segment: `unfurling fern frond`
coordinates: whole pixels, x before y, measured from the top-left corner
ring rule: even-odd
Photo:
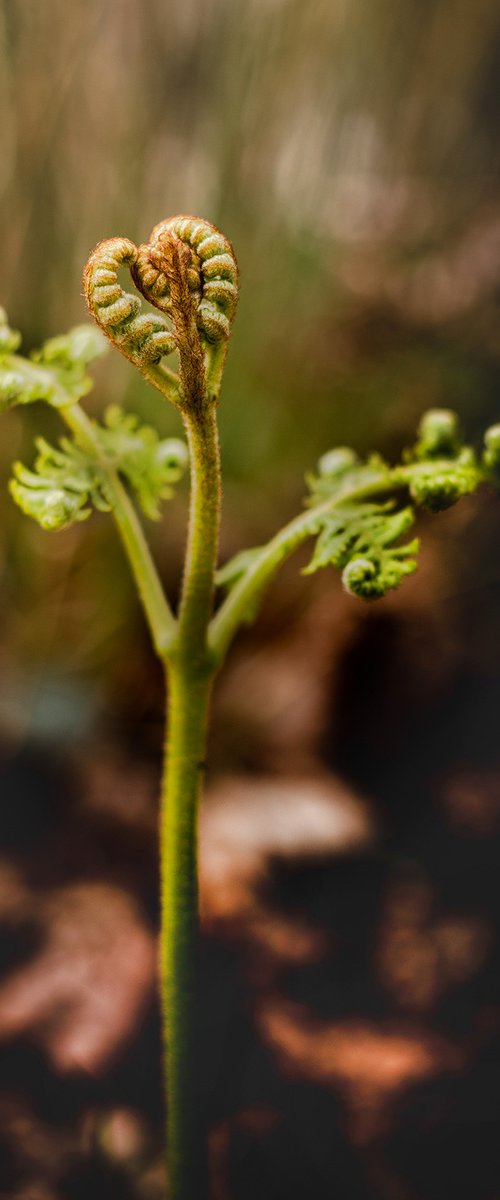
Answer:
[[[398,587],[403,578],[414,571],[417,565],[415,556],[419,547],[418,538],[401,546],[393,546],[398,539],[406,534],[414,522],[414,514],[411,506],[397,510],[395,500],[384,504],[347,504],[325,514],[312,558],[304,573],[310,574],[329,564],[343,571],[343,583],[347,590],[366,599],[383,596],[391,589]]]
[[[341,571],[343,583],[348,592],[364,599],[374,599],[385,595],[416,569],[419,540],[402,541],[414,523],[417,505],[437,513],[486,482],[500,486],[500,424],[486,432],[484,450],[480,460],[471,448],[460,443],[456,414],[445,410],[430,410],[421,421],[415,446],[404,454],[402,463],[391,466],[378,455],[372,455],[364,463],[350,447],[333,448],[321,457],[316,473],[307,476],[309,491],[305,510],[266,545],[238,555],[218,572],[217,580],[229,593],[215,622],[214,643],[225,650],[236,627],[255,615],[255,597],[259,598],[280,564],[307,539],[316,538],[312,558],[303,573],[310,574],[330,564]]]
[[[50,339],[38,350],[33,351],[29,358],[16,353],[20,343],[20,335],[9,329],[4,311],[0,309],[0,410],[40,400],[59,408],[72,404],[90,391],[93,383],[86,370],[90,362],[104,353],[107,347],[101,333],[90,325],[77,326],[64,335]]]
[[[42,439],[37,440],[38,455],[32,471],[19,462],[14,465],[10,489],[14,499],[21,509],[40,523],[44,529],[57,530],[87,518],[93,507],[101,511],[107,511],[114,506],[107,473],[110,469],[120,475],[133,491],[144,514],[154,520],[160,516],[160,502],[172,496],[174,483],[179,480],[187,464],[187,450],[184,443],[176,439],[161,440],[154,429],[141,423],[138,417],[114,406],[106,411],[104,425],[92,424],[100,457],[83,449],[74,441],[64,437],[55,448]]]
[[[89,310],[105,334],[122,353],[138,366],[148,366],[159,362],[162,357],[170,354],[175,348],[175,340],[163,317],[152,314],[142,314],[140,298],[124,291],[118,280],[118,272],[121,267],[132,268],[137,259],[137,248],[129,239],[116,237],[99,243],[91,255],[84,272],[84,286]]]
[[[96,462],[69,439],[62,438],[57,449],[40,437],[35,442],[38,452],[33,471],[18,462],[14,464],[10,490],[15,501],[25,514],[31,516],[46,530],[55,531],[84,520],[91,516],[92,506],[101,511],[108,511],[111,507],[107,493],[105,475]]]
[[[318,474],[308,478],[311,495],[309,503],[317,506],[318,538],[311,561],[304,573],[311,573],[328,564],[341,569],[344,586],[349,592],[367,599],[383,596],[416,569],[417,538],[403,545],[397,544],[414,523],[414,508],[408,501],[434,512],[441,511],[475,489],[485,477],[485,472],[471,448],[460,444],[457,416],[448,410],[431,410],[422,418],[416,445],[404,454],[404,465],[391,467],[378,456],[372,456],[364,465],[349,448],[343,447],[329,452],[320,460]],[[382,497],[382,502],[372,502],[376,497]]]
[[[439,512],[449,507],[462,497],[474,491],[480,479],[481,467],[472,448],[461,443],[457,415],[449,409],[433,409],[425,414],[420,423],[417,442],[403,457],[409,465],[409,491],[414,502],[432,512]]]

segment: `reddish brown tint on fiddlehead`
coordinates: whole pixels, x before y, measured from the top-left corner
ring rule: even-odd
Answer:
[[[188,268],[189,286],[197,307],[197,324],[201,334],[207,341],[212,343],[229,338],[238,300],[238,268],[232,245],[216,227],[201,219],[180,215],[161,222],[153,228],[148,244],[139,247],[132,271],[133,281],[148,301],[166,313],[171,313],[171,285],[168,275],[162,268],[162,259],[165,248],[173,237],[189,248],[191,255]]]
[[[143,372],[151,382],[181,407],[197,405],[217,396],[229,337],[238,299],[238,269],[231,243],[210,223],[194,217],[175,216],[155,226],[148,242],[138,248],[127,238],[115,238],[101,242],[92,253],[84,273],[84,288],[90,312],[112,343]],[[128,268],[139,292],[160,314],[141,313],[140,298],[123,290],[118,278],[120,267]],[[175,350],[179,351],[180,379],[159,361]]]

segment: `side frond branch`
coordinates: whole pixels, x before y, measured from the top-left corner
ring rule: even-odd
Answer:
[[[114,473],[128,484],[144,514],[153,520],[160,517],[160,502],[173,496],[173,486],[181,477],[187,467],[188,455],[186,444],[178,439],[161,439],[154,428],[142,424],[136,415],[126,413],[116,405],[106,409],[103,425],[87,420],[94,437],[94,447],[83,447],[77,439],[62,438],[56,448],[42,438],[35,440],[38,454],[32,471],[19,462],[14,464],[10,490],[15,501],[24,513],[34,518],[46,530],[58,530],[86,519],[93,509],[108,511],[115,508],[115,497],[109,476]]]
[[[317,472],[308,476],[309,493],[306,511],[297,517],[264,547],[245,552],[219,571],[218,582],[228,592],[211,623],[210,648],[217,663],[222,660],[239,625],[254,618],[258,601],[279,567],[301,543],[313,536],[317,539],[305,575],[329,565],[341,570],[344,587],[352,594],[366,600],[381,598],[417,568],[418,539],[401,542],[412,526],[419,506],[437,514],[486,481],[500,487],[500,424],[486,431],[484,452],[478,458],[473,449],[460,443],[457,416],[448,410],[432,410],[423,417],[415,446],[404,454],[402,463],[392,467],[376,454],[363,463],[351,448],[341,447],[328,452],[319,461]]]
[[[102,334],[91,325],[76,326],[64,335],[50,339],[28,357],[18,354],[21,339],[19,334],[9,328],[4,310],[0,308],[0,412],[15,406],[41,400],[59,409],[76,402],[91,390],[93,382],[86,369],[92,361],[106,352],[107,346]]]

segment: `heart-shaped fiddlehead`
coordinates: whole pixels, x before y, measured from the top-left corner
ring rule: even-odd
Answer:
[[[92,253],[84,273],[84,287],[90,311],[109,339],[161,390],[167,390],[173,376],[161,363],[162,358],[177,350],[180,358],[181,392],[198,402],[203,392],[209,395],[216,394],[238,298],[238,269],[232,245],[212,224],[194,217],[175,216],[155,226],[148,242],[137,248],[128,238],[114,238],[100,243]],[[123,290],[117,272],[123,267],[128,268],[135,285],[144,298],[159,311],[159,315],[142,313],[140,298]]]

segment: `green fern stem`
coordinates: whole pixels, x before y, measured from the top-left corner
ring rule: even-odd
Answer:
[[[184,413],[191,458],[191,493],[189,530],[177,637],[167,657],[168,707],[165,772],[161,806],[160,861],[162,909],[160,944],[160,969],[166,1069],[168,1170],[170,1200],[204,1200],[208,1186],[206,1147],[198,1093],[196,1071],[199,928],[197,844],[198,805],[203,772],[209,702],[214,669],[207,650],[207,630],[212,611],[219,530],[220,498],[219,444],[214,403]]]
[[[194,660],[202,670],[207,666],[207,629],[213,610],[214,584],[218,550],[221,496],[219,439],[214,401],[205,403],[199,410],[184,411],[183,416],[190,454],[191,486],[189,529],[179,616],[179,632],[175,654],[191,666]]]
[[[156,652],[163,660],[176,633],[177,625],[165,594],[139,519],[133,504],[115,469],[106,459],[91,420],[78,404],[74,403],[59,409],[60,415],[83,449],[88,450],[104,470],[112,504],[112,511],[140,598]]]
[[[214,227],[196,219],[179,216],[154,228],[149,243],[138,249],[125,239],[114,239],[97,247],[86,268],[85,285],[89,307],[106,334],[179,408],[185,426],[190,454],[191,483],[188,537],[181,597],[175,635],[162,655],[167,674],[168,709],[160,837],[160,868],[162,907],[160,938],[161,995],[163,1012],[166,1079],[169,1200],[202,1200],[208,1189],[202,1120],[196,1086],[196,1020],[198,988],[198,930],[197,816],[211,682],[215,668],[208,651],[207,629],[212,615],[219,532],[221,489],[216,405],[229,333],[237,299],[237,268],[230,244]],[[141,316],[136,299],[122,292],[115,273],[122,262],[131,267],[134,282],[149,302],[167,315],[173,329],[169,331],[162,316]],[[178,392],[174,397],[162,378],[163,358],[175,347],[179,354]]]
[[[211,680],[207,673],[190,672],[183,666],[168,668],[168,708],[165,770],[161,798],[160,821],[161,927],[160,944],[160,980],[164,1042],[167,1113],[167,1159],[169,1200],[206,1200],[208,1172],[206,1156],[206,1132],[203,1125],[197,1082],[199,991],[199,935],[197,825],[199,799],[202,781]]]
[[[184,414],[191,459],[191,505],[185,570],[178,622],[170,612],[134,506],[114,469],[107,463],[91,421],[76,404],[61,410],[61,415],[81,446],[91,451],[105,471],[112,498],[114,515],[140,595],[157,652],[165,665],[167,677],[167,726],[160,820],[161,931],[160,936],[160,979],[165,1055],[169,1200],[203,1200],[207,1185],[206,1141],[196,1084],[199,923],[198,902],[197,821],[205,749],[207,720],[213,670],[207,651],[207,629],[212,610],[219,527],[220,497],[219,445],[214,403],[209,403],[199,411]]]

